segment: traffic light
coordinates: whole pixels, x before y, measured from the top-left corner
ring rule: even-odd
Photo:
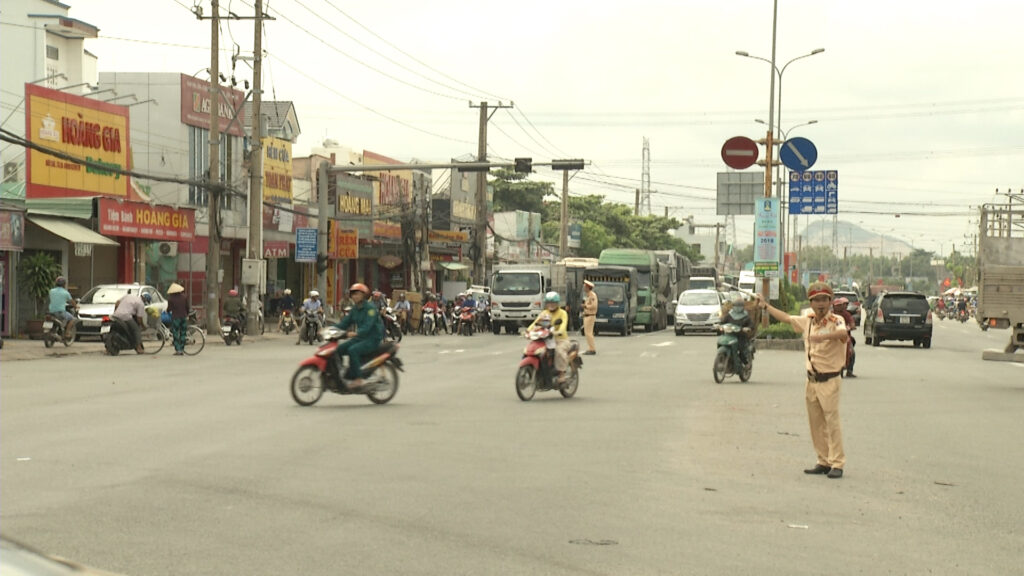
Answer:
[[[316,264],[316,270],[318,274],[323,274],[328,268],[328,259],[327,255],[323,254],[318,254]]]
[[[515,158],[515,164],[514,171],[517,173],[521,173],[528,174],[532,172],[532,158]]]

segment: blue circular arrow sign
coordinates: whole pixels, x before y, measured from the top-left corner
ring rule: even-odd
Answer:
[[[784,165],[793,171],[800,172],[807,170],[815,164],[817,157],[817,151],[816,147],[810,140],[800,137],[796,137],[783,142],[780,147],[779,158]]]

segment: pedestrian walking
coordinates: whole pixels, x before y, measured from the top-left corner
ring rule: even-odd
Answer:
[[[184,293],[184,287],[177,283],[172,283],[167,292],[167,309],[171,316],[171,321],[170,328],[172,336],[172,340],[175,351],[174,355],[184,355],[184,349],[186,341],[187,327],[187,320],[189,312],[189,305],[186,297]]]
[[[804,334],[807,373],[805,397],[812,440],[817,457],[817,464],[812,468],[804,470],[805,474],[827,475],[830,479],[842,478],[845,464],[845,455],[843,447],[839,411],[839,400],[842,377],[841,372],[846,362],[846,348],[849,335],[843,318],[832,312],[833,291],[826,283],[815,282],[807,289],[813,315],[794,316],[773,307],[758,294],[758,303],[761,308],[768,311],[777,321],[789,323],[797,332]]]
[[[588,350],[582,354],[586,355],[596,355],[596,348],[594,334],[594,330],[596,319],[596,315],[598,308],[598,301],[593,282],[586,280],[584,282],[584,290],[585,294],[583,306],[583,327],[588,346]]]

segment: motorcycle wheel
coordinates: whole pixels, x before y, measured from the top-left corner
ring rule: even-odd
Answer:
[[[579,370],[574,366],[570,369],[570,374],[567,378],[564,384],[560,387],[559,391],[564,398],[572,398],[575,394],[578,388],[579,380]]]
[[[397,371],[391,364],[384,364],[377,369],[377,374],[382,382],[374,391],[367,394],[368,399],[375,404],[386,404],[396,395],[399,385],[399,379]]]
[[[401,342],[403,336],[401,328],[397,324],[393,324],[389,329],[391,337],[395,342]]]
[[[44,348],[52,348],[55,342],[55,337],[52,332],[48,332],[43,335]]]
[[[103,340],[104,345],[107,352],[110,356],[117,356],[120,351],[119,347],[113,342],[112,338],[108,337]]]
[[[78,339],[77,334],[76,323],[72,321],[67,328],[63,338],[63,343],[67,348],[74,342]]]
[[[532,399],[536,392],[536,386],[534,369],[530,366],[523,366],[518,369],[516,377],[516,392],[521,401],[528,401]]]
[[[301,406],[310,406],[316,403],[322,396],[324,392],[324,376],[316,366],[302,366],[296,372],[293,377],[291,384],[291,394],[295,402]]]
[[[719,350],[716,355],[714,360],[713,373],[714,379],[716,383],[722,383],[726,377],[729,359],[728,354],[725,350]]]
[[[739,374],[739,377],[742,382],[748,382],[752,374],[752,361],[748,361],[743,364],[742,369]]]

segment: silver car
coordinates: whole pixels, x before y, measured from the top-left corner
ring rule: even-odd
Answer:
[[[167,307],[167,301],[154,286],[147,285],[136,284],[105,284],[95,286],[79,299],[79,315],[80,321],[77,328],[78,336],[92,336],[99,337],[102,318],[113,313],[116,302],[129,293],[138,295],[149,294],[152,299],[151,305],[157,308],[162,313]]]
[[[715,332],[721,321],[721,307],[723,300],[722,294],[715,290],[703,289],[691,289],[682,293],[676,303],[675,316],[675,335],[680,336],[690,332]]]

